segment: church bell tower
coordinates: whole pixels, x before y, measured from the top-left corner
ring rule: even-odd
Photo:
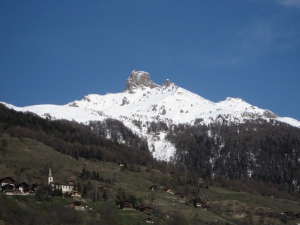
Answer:
[[[48,184],[49,186],[52,182],[53,184],[53,177],[51,172],[51,168],[49,168],[48,182]]]

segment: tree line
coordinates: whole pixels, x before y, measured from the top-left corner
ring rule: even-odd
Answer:
[[[252,179],[275,185],[280,190],[288,191],[290,193],[295,192],[299,193],[300,175],[300,129],[275,121],[267,122],[262,119],[245,122],[244,124],[225,124],[214,123],[207,126],[203,125],[197,125],[193,126],[187,125],[174,125],[169,131],[167,138],[176,146],[176,153],[174,159],[174,164],[185,164],[188,170],[193,171],[205,178],[212,178],[216,176],[222,176],[233,180],[242,179]]]
[[[108,161],[116,163],[121,162],[125,162],[129,164],[137,164],[139,165],[155,167],[157,162],[156,161],[148,150],[147,142],[131,132],[131,131],[118,121],[112,120],[107,120],[106,122],[92,123],[88,126],[73,121],[59,120],[52,121],[48,119],[44,119],[31,112],[18,112],[8,108],[2,104],[0,104],[0,135],[6,133],[13,137],[21,138],[24,137],[34,139],[46,145],[51,147],[57,151],[71,156],[76,159],[80,157],[88,159],[94,159],[104,161]],[[110,131],[117,134],[122,137],[125,144],[119,142],[119,139],[115,139],[109,140],[100,132],[111,127],[115,128]]]

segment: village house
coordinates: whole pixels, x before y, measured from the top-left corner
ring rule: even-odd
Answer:
[[[68,196],[71,197],[80,197],[81,199],[82,193],[79,192],[75,190],[71,190],[73,191],[68,192]]]
[[[133,210],[131,201],[127,201],[129,200],[125,201],[121,201],[120,204],[120,209],[127,210]]]
[[[28,192],[29,189],[29,185],[27,183],[23,182],[21,183],[16,185],[16,189],[18,189],[22,192],[20,193],[24,193]]]
[[[153,185],[149,187],[149,190],[153,191],[157,190],[157,186],[155,185]]]
[[[167,188],[163,190],[166,191],[168,193],[174,194],[172,189],[171,188]]]
[[[36,191],[34,188],[30,188],[28,191],[28,193],[34,195]]]
[[[121,167],[124,167],[125,165],[125,163],[119,163],[117,164]]]
[[[26,184],[28,183],[23,182],[19,184],[17,184],[13,178],[9,177],[5,177],[5,178],[0,179],[0,190],[7,195],[18,195],[35,194],[36,189],[30,188],[30,185]],[[34,191],[32,191],[33,189]]]
[[[1,188],[6,185],[16,186],[15,185],[15,180],[10,177],[6,177],[2,179],[0,179],[0,186]]]
[[[178,192],[173,195],[176,195],[177,197],[181,197],[181,194]]]
[[[146,223],[154,223],[152,219],[150,218],[148,218],[144,220]]]
[[[149,206],[145,206],[142,205],[135,207],[135,209],[145,213],[147,214],[151,214],[152,210],[153,209]]]
[[[194,206],[196,207],[200,207],[205,209],[206,210],[211,208],[205,204],[200,198],[196,198],[189,201],[192,201]]]

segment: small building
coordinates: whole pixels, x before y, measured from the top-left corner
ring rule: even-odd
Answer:
[[[153,191],[157,190],[157,186],[155,185],[153,185],[149,187],[149,190]]]
[[[205,204],[200,198],[196,198],[191,201],[193,201],[193,205],[196,207],[200,207],[205,209],[206,210],[211,208]]]
[[[150,218],[148,218],[144,220],[146,223],[154,223],[152,219]]]
[[[173,194],[173,192],[171,188],[170,188],[163,189],[167,192]]]
[[[173,195],[176,195],[177,197],[181,197],[181,194],[178,192]]]
[[[153,209],[149,206],[147,206],[143,208],[142,212],[146,213],[147,214],[151,214],[152,210]]]
[[[0,179],[0,187],[7,185],[10,185],[15,186],[15,180],[10,177],[7,177]]]
[[[127,201],[129,200],[125,201],[121,201],[120,204],[120,209],[127,210],[133,210],[131,201]]]
[[[16,184],[16,188],[20,190],[22,192],[20,193],[24,193],[28,192],[29,188],[29,185],[27,183],[23,182],[21,183],[17,185]]]
[[[142,205],[135,207],[135,209],[145,213],[147,214],[151,214],[152,210],[153,209],[149,206],[145,206]]]
[[[68,196],[71,197],[81,197],[82,195],[83,194],[75,190],[71,190],[73,191],[68,192]]]
[[[34,188],[30,188],[28,191],[29,194],[34,195],[36,191]]]

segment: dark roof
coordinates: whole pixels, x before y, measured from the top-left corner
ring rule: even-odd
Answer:
[[[71,185],[75,185],[75,182],[71,180],[72,181],[68,181],[67,184]]]
[[[6,182],[10,182],[14,183],[16,181],[10,177],[6,177],[1,179],[0,180],[1,183]]]
[[[23,187],[28,188],[29,186],[27,183],[23,182],[19,184],[18,183],[17,187]]]

